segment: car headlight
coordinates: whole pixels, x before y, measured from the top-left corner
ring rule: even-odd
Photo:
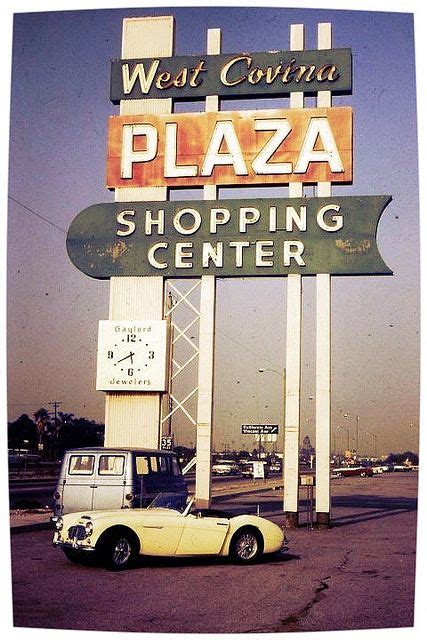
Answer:
[[[63,527],[63,520],[61,516],[57,516],[54,518],[52,518],[53,523],[56,530],[57,531],[61,531]]]
[[[92,534],[93,530],[93,523],[90,521],[88,521],[85,525],[85,531],[86,537],[88,537]]]

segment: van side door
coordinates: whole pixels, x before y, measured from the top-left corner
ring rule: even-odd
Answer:
[[[91,510],[92,508],[95,474],[95,454],[83,453],[76,452],[70,454],[66,463],[65,478],[62,489],[62,500],[64,507],[64,513],[71,513],[76,511]]]
[[[93,499],[93,510],[112,509],[119,509],[123,507],[126,478],[126,472],[129,456],[123,453],[102,453],[97,458],[97,463],[95,471],[95,477]]]

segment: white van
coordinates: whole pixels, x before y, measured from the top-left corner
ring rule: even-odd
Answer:
[[[118,448],[90,447],[69,450],[65,453],[54,497],[53,516],[77,511],[143,507],[147,506],[157,494],[164,491],[188,494],[187,486],[176,454],[171,451],[130,448]]]

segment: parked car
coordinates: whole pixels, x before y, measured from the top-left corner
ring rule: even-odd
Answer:
[[[53,544],[62,550],[70,561],[79,561],[91,555],[99,558],[105,566],[113,570],[119,570],[128,567],[139,555],[168,557],[208,555],[228,556],[241,563],[255,562],[262,554],[286,550],[287,546],[284,530],[269,520],[253,515],[239,515],[216,509],[202,509],[194,507],[194,496],[183,497],[173,493],[161,493],[148,508],[127,510],[85,511],[56,517]]]
[[[231,474],[231,467],[229,464],[217,463],[212,465],[212,474],[215,475],[227,475]]]
[[[273,474],[278,474],[282,472],[282,466],[281,462],[274,462],[269,464],[269,473],[275,475]]]
[[[332,469],[332,473],[333,477],[350,477],[354,476],[365,477],[371,477],[374,473],[372,467],[356,466],[348,466],[344,467]]]
[[[373,466],[372,469],[373,474],[382,474],[384,471],[383,467],[381,466]]]
[[[239,468],[237,464],[233,462],[219,462],[212,465],[212,471],[213,475],[236,475],[240,473]]]
[[[8,449],[8,464],[11,469],[20,467],[25,468],[29,466],[38,466],[41,460],[41,456],[37,454],[32,453],[27,449]]]
[[[176,453],[172,451],[130,448],[120,448],[89,447],[69,450],[65,453],[54,497],[53,516],[79,511],[100,509],[135,508],[147,506],[159,492],[176,492],[186,495],[188,491]]]

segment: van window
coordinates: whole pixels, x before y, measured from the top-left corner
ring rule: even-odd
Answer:
[[[173,457],[169,457],[169,460],[171,464],[172,471],[172,475],[176,476],[181,475],[181,473],[178,462],[177,458]]]
[[[99,463],[99,475],[107,475],[118,476],[123,475],[124,469],[124,456],[110,455],[101,455]]]
[[[136,471],[138,475],[159,474],[163,474],[169,476],[179,476],[181,474],[177,459],[172,456],[153,455],[149,456],[136,456]]]
[[[92,475],[94,468],[94,456],[82,455],[74,455],[70,456],[69,469],[69,475]]]
[[[138,475],[148,475],[149,471],[149,467],[148,458],[147,456],[137,456],[136,459],[136,471]]]
[[[169,458],[166,456],[160,456],[159,461],[160,471],[161,473],[171,475],[170,470],[169,463],[168,465]]]

